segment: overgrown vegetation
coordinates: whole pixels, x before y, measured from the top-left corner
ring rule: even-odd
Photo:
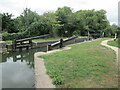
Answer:
[[[104,39],[101,39],[90,42],[88,42],[71,46],[73,48],[69,50],[60,51],[52,54],[40,56],[40,58],[44,58],[45,60],[45,67],[46,65],[48,75],[53,79],[53,85],[54,83],[57,87],[64,88],[116,88],[117,86],[118,75],[117,62],[115,57],[115,52],[110,49],[100,45],[101,41],[106,40]]]
[[[52,37],[56,37],[58,36],[60,37],[76,35],[81,36],[85,36],[91,34],[91,35],[96,34],[99,36],[103,35],[104,33],[104,36],[112,36],[116,33],[118,32],[118,26],[114,25],[110,26],[109,22],[106,17],[106,11],[104,10],[80,10],[76,12],[72,12],[74,11],[69,7],[66,7],[66,6],[62,8],[58,8],[55,12],[49,12],[45,13],[42,15],[40,15],[34,11],[29,10],[31,9],[26,8],[21,15],[15,18],[11,18],[13,17],[13,15],[8,13],[4,13],[0,14],[0,16],[2,19],[2,32],[6,32],[4,33],[3,34],[3,40],[8,40],[19,39],[29,37],[46,34],[51,34]]]

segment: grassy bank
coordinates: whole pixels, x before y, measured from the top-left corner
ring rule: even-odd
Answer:
[[[57,87],[68,88],[108,88],[117,87],[117,70],[116,63],[115,52],[108,48],[101,46],[100,43],[105,39],[100,39],[98,40],[84,43],[71,46],[73,48],[69,50],[66,50],[54,53],[53,54],[40,56],[41,57],[45,59],[45,67],[46,65],[48,75],[53,79],[53,85],[54,83]]]
[[[39,39],[33,40],[33,42],[46,41],[56,40],[60,40],[60,37],[55,37],[57,38],[49,38]]]
[[[120,46],[118,44],[118,40],[114,41],[109,41],[108,44],[109,45],[116,47],[119,47],[120,49]]]

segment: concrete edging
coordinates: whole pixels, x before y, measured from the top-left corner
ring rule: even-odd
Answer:
[[[46,54],[49,54],[59,51],[71,49],[71,47],[63,47],[63,48],[50,51],[46,52],[38,52],[34,54],[34,65],[35,79],[35,88],[55,88],[55,85],[52,84],[52,80],[49,76],[49,75],[46,74],[46,69],[44,63],[44,59],[42,58],[38,58],[38,56]]]

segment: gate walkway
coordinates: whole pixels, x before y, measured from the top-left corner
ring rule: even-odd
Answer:
[[[21,51],[22,49],[23,48],[29,49],[31,47],[32,49],[33,44],[32,40],[42,38],[48,37],[49,35],[50,34],[45,34],[47,35],[44,35],[33,37],[23,39],[17,40],[13,40],[12,45],[13,51],[17,51],[16,50],[18,47]]]

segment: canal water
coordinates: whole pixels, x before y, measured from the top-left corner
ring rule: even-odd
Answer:
[[[2,54],[2,62],[0,62],[0,71],[2,71],[2,88],[34,88],[34,81],[35,83],[34,74],[34,54],[35,52],[44,51],[44,52],[46,51],[46,47],[41,47],[43,48],[39,48],[27,50],[21,51],[13,52],[6,54]]]
[[[0,62],[0,71],[2,71],[2,78],[1,78],[0,79],[2,79],[2,84],[2,88],[34,88],[35,84],[34,73],[34,53],[37,52],[45,52],[47,51],[47,47],[43,47],[39,48],[27,50],[20,51],[8,53],[9,54],[3,54],[2,57],[2,62]],[[77,41],[72,40],[65,42],[63,46],[64,46],[76,43],[84,42],[84,39],[79,39],[81,40],[75,40]],[[59,45],[58,45],[54,47],[53,46],[51,50],[53,50],[59,48]],[[1,89],[1,85],[0,87]],[[1,73],[0,75],[1,76]]]

